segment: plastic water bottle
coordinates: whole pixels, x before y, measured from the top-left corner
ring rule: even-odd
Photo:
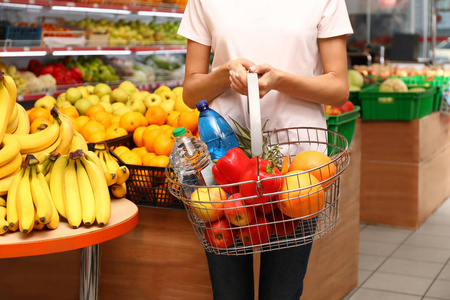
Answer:
[[[200,139],[206,143],[212,159],[214,161],[226,155],[227,151],[232,148],[239,146],[239,143],[235,135],[230,126],[221,115],[209,107],[206,100],[202,100],[196,103],[196,106],[200,113],[198,124],[199,135]]]
[[[170,163],[174,171],[178,178],[178,181],[183,184],[183,188],[188,199],[193,191],[194,192],[196,188],[190,186],[190,185],[203,186],[210,186],[215,184],[212,173],[212,163],[209,151],[205,143],[202,141],[186,134],[186,129],[183,127],[179,127],[172,131],[176,140],[169,158]]]

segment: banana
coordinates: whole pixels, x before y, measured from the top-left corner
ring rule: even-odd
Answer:
[[[108,168],[106,164],[106,159],[104,154],[105,150],[101,150],[97,152],[98,157],[99,156],[102,167],[103,170],[105,175],[104,175],[107,181],[109,187],[110,186],[111,186],[117,182],[117,175],[115,172],[111,172]]]
[[[0,197],[0,208],[1,206],[6,207],[6,200],[2,197]]]
[[[81,202],[80,194],[78,189],[77,176],[76,168],[75,159],[70,158],[65,174],[64,178],[65,198],[65,203],[67,219],[71,227],[75,229],[79,227],[82,221]]]
[[[41,164],[45,159],[45,158],[49,156],[50,154],[51,153],[56,151],[57,147],[61,144],[63,138],[64,137],[60,134],[57,139],[53,144],[46,148],[40,151],[36,152],[33,153],[33,154],[39,161]]]
[[[24,176],[25,170],[23,167],[19,173],[11,177],[12,180],[9,186],[9,190],[7,194],[7,220],[11,231],[17,231],[19,224],[19,218],[17,209],[18,193],[19,184],[22,177]]]
[[[59,114],[59,115],[61,123],[60,136],[61,134],[62,138],[61,142],[57,148],[56,147],[55,152],[62,154],[60,155],[68,154],[74,134],[74,129],[72,120],[67,116],[62,113]]]
[[[95,206],[96,220],[99,225],[103,226],[109,221],[111,214],[111,201],[108,186],[106,180],[104,176],[104,171],[100,168],[93,162],[89,160],[82,156],[81,160],[86,170],[92,185],[94,187]]]
[[[16,135],[16,134],[20,135],[29,134],[30,132],[30,124],[27,112],[23,106],[16,102],[16,104],[15,104],[18,108],[18,126],[16,130],[15,130],[13,134]]]
[[[8,231],[9,226],[8,225],[6,218],[6,207],[2,206],[0,206],[0,235],[1,235]]]
[[[9,91],[7,89],[4,84],[4,78],[6,77],[1,74],[0,75],[0,143],[2,142],[4,137],[9,120],[11,111],[11,103]]]
[[[17,119],[18,121],[18,111],[19,113],[18,106],[16,104],[15,100],[11,105],[13,105],[13,107],[11,115],[9,119],[8,126],[12,123]]]
[[[19,219],[19,230],[24,233],[30,233],[33,229],[35,221],[35,210],[33,201],[31,191],[30,177],[31,167],[26,167],[25,172],[21,178],[19,184],[18,188],[17,203],[17,208]]]
[[[13,133],[17,130],[19,122],[18,114],[18,110],[16,105],[14,105],[13,115],[10,117],[9,122],[6,129],[5,133]]]
[[[122,198],[126,195],[127,191],[127,187],[125,182],[121,184],[115,184],[111,186],[111,191],[113,195],[117,198]]]
[[[0,196],[3,196],[8,194],[11,184],[15,176],[16,175],[13,175],[0,179]]]
[[[74,135],[72,141],[69,151],[69,152],[73,152],[76,150],[81,149],[85,152],[89,151],[88,150],[88,147],[86,142],[83,136],[75,130],[74,129],[73,134]]]
[[[69,161],[69,154],[60,156],[55,162],[50,173],[50,191],[52,196],[53,202],[59,214],[65,218],[67,218],[65,203],[65,188],[64,181],[66,169]]]
[[[92,186],[92,185],[86,170],[82,163],[80,159],[76,159],[76,168],[78,184],[78,188],[81,196],[81,203],[82,217],[83,223],[87,226],[92,225],[95,221],[95,198],[93,190],[96,187]]]
[[[21,144],[21,153],[26,154],[32,153],[36,153],[44,150],[51,146],[58,140],[59,136],[60,129],[60,125],[56,117],[51,125],[44,129],[31,134],[19,134],[15,135],[19,140]]]
[[[84,152],[85,156],[84,157],[88,160],[92,161],[93,162],[97,165],[99,169],[103,170],[103,167],[99,157],[95,154],[96,153],[92,151],[91,151]]]
[[[126,166],[120,166],[118,170],[116,171],[117,177],[117,179],[116,184],[120,184],[125,183],[128,179],[130,175],[130,171],[128,167]]]
[[[22,163],[22,156],[19,154],[21,153],[17,153],[14,159],[8,163],[0,167],[0,178],[4,178],[9,176],[20,171],[20,167]]]
[[[51,221],[53,211],[52,206],[52,199],[49,194],[45,192],[45,189],[48,189],[48,185],[46,181],[42,183],[38,178],[37,166],[33,165],[31,171],[31,189],[33,201],[36,209],[36,215],[37,213],[36,219],[41,223],[45,224]]]
[[[51,203],[52,211],[52,216],[50,220],[50,222],[46,223],[47,228],[51,229],[55,229],[58,227],[60,220],[58,212],[52,198],[51,192],[45,177],[43,173],[37,173],[37,177],[40,182],[41,186],[45,187],[44,188],[44,193],[46,194],[48,198],[52,199]]]
[[[112,157],[108,150],[103,150],[103,157],[104,157],[107,168],[111,173],[115,173],[117,178],[116,183],[114,184],[119,184],[119,185],[125,182],[129,178],[130,172],[127,166],[120,166],[116,160]]]
[[[10,162],[16,157],[18,152],[20,152],[20,150],[21,146],[19,141],[15,136],[10,134],[6,134],[4,137],[3,141],[1,144],[2,148],[0,150],[0,167]]]
[[[37,214],[37,211],[35,207],[35,222],[33,228],[33,229],[37,230],[41,230],[45,227],[45,223],[41,223]]]
[[[14,107],[12,106],[16,103],[17,99],[17,87],[15,81],[11,76],[5,75],[4,74],[3,84],[8,91],[10,98],[11,104],[10,111],[10,115]]]

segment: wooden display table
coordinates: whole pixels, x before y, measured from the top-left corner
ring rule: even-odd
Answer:
[[[67,222],[61,222],[56,230],[37,230],[33,231],[29,234],[23,234],[19,232],[13,232],[0,236],[0,258],[9,258],[42,255],[67,251],[82,248],[81,260],[80,287],[80,299],[92,300],[97,298],[98,284],[99,247],[100,243],[113,239],[133,229],[138,224],[138,207],[127,199],[112,200],[111,207],[111,218],[107,225],[103,227],[94,226],[88,227],[81,226],[77,229],[72,229]]]

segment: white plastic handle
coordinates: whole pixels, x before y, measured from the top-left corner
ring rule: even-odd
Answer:
[[[251,148],[252,154],[256,156],[262,156],[262,149],[263,141],[262,137],[260,100],[259,95],[258,75],[255,73],[247,73],[248,95],[248,101],[250,124]]]

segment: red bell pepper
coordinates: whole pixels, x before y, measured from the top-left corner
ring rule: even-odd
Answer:
[[[220,158],[212,168],[213,175],[215,182],[221,185],[229,184],[234,183],[238,183],[240,179],[242,173],[249,159],[243,151],[238,146],[227,151],[226,155]],[[240,191],[238,186],[231,186],[222,188],[230,195]]]
[[[254,157],[249,160],[246,166],[245,166],[240,178],[241,184],[241,193],[243,197],[254,197],[252,198],[244,199],[247,205],[255,205],[258,212],[266,214],[272,211],[275,207],[275,205],[265,203],[278,199],[278,195],[267,195],[267,194],[279,192],[283,182],[282,178],[267,179],[269,178],[282,175],[278,168],[271,162],[259,157]],[[254,181],[256,182],[242,183],[246,181]]]

